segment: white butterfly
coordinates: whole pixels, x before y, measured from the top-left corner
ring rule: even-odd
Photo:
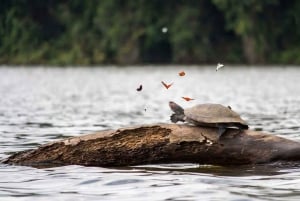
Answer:
[[[218,63],[217,66],[216,70],[217,72],[220,68],[224,67],[224,65],[220,63]]]
[[[167,33],[168,32],[168,28],[167,27],[163,27],[162,30],[163,33]]]

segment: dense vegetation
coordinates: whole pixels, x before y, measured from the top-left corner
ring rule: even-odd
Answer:
[[[87,65],[111,63],[124,64],[151,63],[214,63],[218,62],[237,63],[269,63],[300,64],[300,1],[295,0],[166,0],[37,0],[2,0],[0,6],[0,64],[36,64],[67,65],[72,64]]]

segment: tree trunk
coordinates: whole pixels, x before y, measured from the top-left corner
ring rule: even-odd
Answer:
[[[244,55],[246,59],[249,64],[253,64],[258,62],[258,54],[256,48],[256,42],[253,36],[245,35],[246,36],[242,36],[243,47],[244,51]]]
[[[48,167],[74,164],[88,166],[123,166],[162,163],[192,163],[222,165],[239,165],[246,164],[265,163],[282,160],[285,161],[300,161],[300,143],[272,135],[260,132],[248,130],[229,129],[218,140],[218,129],[192,126],[180,124],[159,124],[155,125],[147,125],[108,131],[101,131],[94,134],[71,138],[64,140],[43,145],[36,149],[17,153],[2,161],[8,164],[24,165],[38,167]]]

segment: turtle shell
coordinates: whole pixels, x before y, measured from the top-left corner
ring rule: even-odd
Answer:
[[[205,124],[211,124],[209,125],[218,124],[222,124],[224,125],[229,124],[227,125],[234,124],[239,124],[247,126],[247,123],[242,119],[241,119],[240,115],[235,112],[228,107],[218,104],[200,104],[193,107],[185,109],[184,113],[188,120],[192,120],[190,121],[194,123]]]

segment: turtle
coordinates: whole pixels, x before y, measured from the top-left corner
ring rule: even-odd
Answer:
[[[233,111],[230,106],[226,107],[220,104],[214,104],[210,103],[200,104],[194,106],[190,108],[184,109],[180,106],[174,102],[170,101],[169,104],[170,109],[175,113],[170,116],[170,120],[174,123],[176,123],[179,121],[191,123],[197,126],[214,127],[219,128],[218,133],[220,138],[226,131],[228,127],[237,128],[241,130],[247,129],[249,128],[246,122],[240,116],[240,115]]]

